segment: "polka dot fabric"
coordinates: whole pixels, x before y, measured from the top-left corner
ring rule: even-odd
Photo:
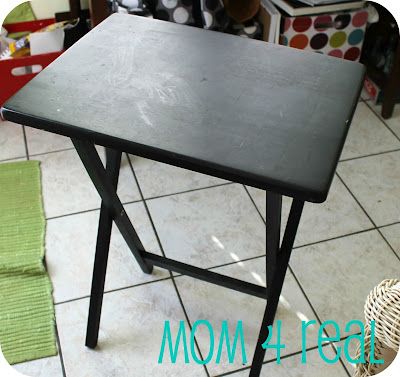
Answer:
[[[222,31],[228,26],[230,22],[229,17],[226,12],[223,4],[222,0],[201,0],[201,7],[203,20],[203,24],[205,29],[213,30]]]
[[[192,12],[192,0],[157,0],[155,18],[168,21],[175,22],[175,23],[192,25],[194,24],[194,20]]]
[[[155,18],[178,23],[192,25],[194,24],[193,9],[193,0],[156,0],[156,9]],[[200,0],[201,12],[204,29],[223,31],[230,25],[230,19],[225,10],[222,0]]]
[[[288,17],[284,19],[282,26],[282,31],[280,43],[294,48],[309,50],[319,53],[323,53],[332,56],[349,60],[356,61],[360,60],[361,51],[368,19],[368,14],[364,9],[337,14],[331,14],[314,16]]]

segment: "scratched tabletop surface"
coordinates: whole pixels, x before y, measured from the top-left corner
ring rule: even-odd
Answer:
[[[112,15],[63,54],[6,103],[2,110],[3,117],[14,122],[106,146],[200,172],[270,190],[307,201],[323,202],[326,198],[357,102],[365,69],[360,64],[318,54],[162,21],[127,15]]]

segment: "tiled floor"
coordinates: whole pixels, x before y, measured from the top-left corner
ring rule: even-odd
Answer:
[[[0,126],[0,160],[36,159],[41,161],[44,203],[47,218],[46,247],[46,263],[53,282],[60,356],[17,365],[16,369],[32,377],[153,376],[215,376],[228,374],[239,377],[246,377],[248,365],[242,365],[239,359],[230,365],[225,358],[218,365],[214,359],[206,367],[191,363],[185,366],[181,353],[176,363],[157,364],[164,322],[169,319],[174,330],[180,320],[185,321],[187,334],[195,320],[207,319],[218,329],[222,320],[243,320],[247,358],[251,359],[264,307],[264,301],[183,276],[171,276],[167,271],[156,269],[151,277],[140,272],[118,230],[113,230],[99,345],[96,351],[84,348],[85,329],[100,201],[69,140],[65,138],[3,122]],[[330,365],[321,360],[316,348],[318,328],[310,326],[307,339],[308,359],[306,366],[300,363],[300,328],[302,320],[335,320],[343,327],[346,321],[363,318],[363,303],[370,289],[384,278],[400,278],[400,107],[396,108],[395,116],[386,122],[380,118],[379,109],[367,101],[360,101],[327,202],[322,205],[307,204],[300,226],[277,317],[283,321],[282,342],[286,344],[281,366],[277,365],[272,352],[267,353],[262,376],[292,377],[350,376],[352,369],[346,362]],[[145,246],[148,250],[265,286],[265,197],[262,191],[132,156],[124,156],[118,192]],[[204,358],[209,351],[209,335],[200,328],[196,334],[196,354]],[[323,348],[329,357],[335,356],[335,347],[329,344]],[[287,217],[290,201],[285,197],[283,218]]]

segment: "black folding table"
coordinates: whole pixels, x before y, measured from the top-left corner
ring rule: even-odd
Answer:
[[[63,54],[6,103],[1,116],[10,121],[70,137],[88,173],[102,198],[86,342],[87,347],[95,348],[97,342],[112,222],[115,222],[143,272],[150,274],[155,266],[266,299],[267,303],[249,376],[259,376],[265,352],[261,345],[268,336],[268,326],[273,324],[292,248],[305,201],[319,203],[325,201],[359,97],[364,71],[360,64],[304,51],[156,20],[124,15],[112,15]],[[267,191],[267,288],[146,252],[116,193],[122,151],[128,153],[255,187]],[[291,196],[293,200],[282,242],[280,235],[282,195]],[[94,145],[106,146],[107,163],[104,168]]]

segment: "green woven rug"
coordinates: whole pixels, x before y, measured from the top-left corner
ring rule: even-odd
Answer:
[[[30,2],[26,2],[19,5],[12,10],[7,16],[4,22],[4,24],[20,22],[29,21],[35,20],[36,18],[32,8]]]
[[[43,263],[44,248],[45,221],[41,193],[40,167],[38,161],[26,161],[0,164],[0,343],[4,356],[10,364],[36,359],[57,354],[55,331],[54,308],[52,298],[52,286]]]

